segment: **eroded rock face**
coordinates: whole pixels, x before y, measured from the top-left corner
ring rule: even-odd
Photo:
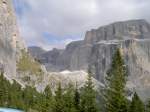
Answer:
[[[130,39],[128,40],[121,41],[119,40],[114,42],[116,43],[111,42],[111,45],[109,40],[109,43],[108,41],[104,43],[99,43],[95,44],[92,50],[90,62],[90,66],[92,70],[95,74],[95,78],[104,83],[104,78],[106,73],[110,66],[112,59],[113,54],[114,54],[116,49],[119,48],[121,48],[122,54],[125,61],[126,65],[128,69],[128,73],[129,75],[128,80],[127,87],[137,91],[139,94],[143,99],[147,97],[149,97],[150,93],[149,93],[147,88],[150,88],[149,82],[150,74],[149,68],[150,66],[149,54],[150,50],[150,40],[148,39]],[[146,93],[147,95],[144,94]]]
[[[149,80],[150,78],[150,70],[149,72],[150,64],[150,57],[149,52],[150,54],[150,24],[143,20],[133,20],[131,21],[121,22],[102,27],[97,30],[93,30],[87,34],[85,40],[85,44],[92,44],[93,48],[92,46],[91,55],[89,61],[89,65],[91,69],[95,75],[94,77],[98,80],[104,83],[105,75],[110,66],[112,59],[112,57],[114,53],[117,48],[121,48],[122,54],[128,69],[128,73],[129,75],[127,85],[127,87],[138,92],[142,99],[144,99],[144,100],[150,96],[150,90],[149,92],[150,86]],[[95,36],[90,36],[93,35]]]
[[[120,22],[116,23],[106,26],[100,28],[96,30],[94,30],[87,32],[84,42],[86,43],[84,44],[88,44],[92,45],[91,55],[89,59],[89,63],[88,63],[91,69],[95,75],[94,77],[98,80],[104,83],[105,75],[111,64],[113,54],[117,48],[121,48],[122,54],[128,69],[129,78],[128,79],[127,87],[133,90],[136,90],[142,98],[143,99],[147,99],[150,95],[150,90],[149,92],[150,86],[149,80],[150,78],[150,69],[149,71],[150,65],[150,54],[149,56],[150,50],[150,25],[144,20],[132,20],[130,21]]]
[[[20,38],[18,38],[19,36],[17,27],[16,23],[16,19],[14,15],[14,12],[12,6],[11,0],[0,0],[0,63],[3,68],[4,72],[6,73],[8,77],[11,77],[15,75],[16,73],[16,66],[13,65],[16,65],[16,54],[17,50],[19,53],[18,49],[22,48],[23,44],[21,44]]]

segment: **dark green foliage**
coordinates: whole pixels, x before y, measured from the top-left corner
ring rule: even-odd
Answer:
[[[146,105],[146,112],[150,112],[150,101],[149,99]]]
[[[63,94],[64,100],[64,108],[65,106],[64,111],[67,112],[77,112],[77,110],[75,106],[75,102],[74,98],[75,96],[74,91],[75,93],[73,85],[69,84],[65,91],[64,96]]]
[[[82,89],[81,94],[80,109],[81,112],[98,112],[96,98],[96,91],[94,90],[94,86],[92,81],[91,74],[89,74],[88,79],[85,84],[83,88]]]
[[[0,105],[2,107],[8,107],[13,108],[26,110],[27,111],[32,108],[34,111],[34,109],[39,111],[40,112],[44,112],[40,110],[40,104],[41,104],[40,100],[39,100],[42,95],[43,94],[38,93],[35,88],[34,88],[27,86],[27,87],[23,89],[24,88],[21,88],[20,84],[19,84],[14,80],[12,84],[7,80],[4,77],[2,73],[0,76]]]
[[[51,112],[51,108],[52,108],[51,104],[53,101],[52,92],[50,86],[46,86],[45,91],[44,89],[43,99],[42,97],[43,101],[42,101],[45,106],[44,106],[46,111],[44,112]]]
[[[0,106],[5,106],[9,105],[9,100],[8,102],[9,98],[9,88],[6,87],[9,87],[10,84],[9,81],[7,81],[4,77],[2,73],[0,76]]]
[[[55,92],[54,101],[53,108],[53,112],[64,112],[64,105],[63,94],[61,84],[59,83],[56,91]]]
[[[78,109],[79,111],[80,106],[79,108],[80,100],[80,95],[77,84],[76,83],[76,88],[74,92],[74,105],[77,111]]]
[[[126,82],[126,78],[127,74],[125,66],[123,60],[121,56],[120,50],[118,49],[114,55],[111,67],[107,74],[106,81],[106,97],[105,95],[106,103],[106,108],[107,112],[127,112],[127,100],[124,93],[125,93],[125,90],[124,90]]]
[[[52,92],[50,86],[46,86],[45,91],[44,89],[44,94],[46,98],[47,99],[51,99],[52,95]]]
[[[78,89],[78,87],[74,88],[75,87],[71,84],[70,84],[63,90],[60,83],[59,84],[56,90],[54,95],[52,95],[52,92],[50,86],[47,86],[42,94],[36,91],[36,89],[29,86],[26,86],[26,88],[21,88],[21,86],[14,80],[12,84],[4,78],[3,74],[1,74],[0,77],[0,106],[3,107],[7,107],[25,110],[25,111],[30,112],[31,110],[34,111],[34,110],[40,112],[97,112],[96,95],[93,84],[91,78],[91,77],[89,74],[88,80],[81,91],[81,93]],[[81,95],[81,100],[80,98]]]
[[[144,106],[143,102],[142,102],[137,94],[138,93],[135,93],[132,99],[132,101],[130,105],[129,112],[146,112],[144,110]]]

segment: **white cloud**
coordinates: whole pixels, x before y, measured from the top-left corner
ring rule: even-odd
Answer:
[[[48,32],[61,38],[67,35],[82,35],[82,39],[84,36],[85,31],[110,23],[116,21],[131,19],[135,19],[140,18],[149,20],[150,16],[149,12],[150,8],[150,1],[142,0],[14,0],[20,2],[15,2],[20,4],[23,3],[28,5],[28,9],[25,9],[21,15],[20,19],[19,17],[19,22],[22,35],[25,39],[28,44],[30,45],[35,44],[35,45],[39,45],[45,48],[60,47],[64,46],[66,41],[65,40],[69,40],[69,37],[63,41],[59,42],[59,40],[57,45],[53,45],[53,43],[47,42],[43,37],[43,32]],[[71,37],[71,40],[75,40],[76,38],[72,39]]]

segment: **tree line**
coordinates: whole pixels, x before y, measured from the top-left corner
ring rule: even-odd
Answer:
[[[28,86],[25,87],[27,88],[23,88],[14,80],[12,84],[3,76],[3,74],[0,75],[0,107],[6,107],[20,109],[24,110],[27,112],[150,112],[150,101],[144,104],[136,92],[133,95],[132,100],[128,100],[125,88],[128,74],[127,73],[127,69],[125,65],[119,49],[118,49],[114,55],[113,57],[111,66],[107,73],[107,74],[105,78],[105,86],[102,93],[100,93],[93,88],[95,88],[93,82],[92,77],[90,72],[87,79],[87,80],[82,88],[78,88],[77,83],[76,86],[69,84],[66,88],[62,88],[61,83],[59,83],[56,89],[53,94],[50,86],[46,86],[45,90],[41,93],[37,92],[35,88]]]

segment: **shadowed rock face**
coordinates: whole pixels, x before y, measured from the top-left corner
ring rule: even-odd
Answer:
[[[129,80],[127,84],[128,87],[132,89],[134,88],[139,94],[143,99],[144,99],[150,95],[150,91],[147,90],[148,87],[150,90],[150,35],[150,27],[149,23],[144,20],[129,20],[131,21],[118,22],[95,29],[92,30],[87,32],[84,40],[70,43],[66,48],[65,50],[55,57],[56,62],[54,67],[53,63],[46,62],[56,69],[57,70],[59,71],[67,69],[70,70],[86,70],[89,68],[92,70],[96,79],[104,83],[104,79],[106,72],[109,68],[112,60],[112,57],[114,53],[117,48],[121,48],[122,54],[123,56],[128,69],[129,76]],[[47,65],[47,69],[49,69],[48,67]],[[56,68],[58,67],[59,69]]]

